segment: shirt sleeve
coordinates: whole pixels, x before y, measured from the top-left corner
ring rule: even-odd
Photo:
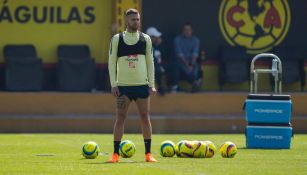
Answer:
[[[193,53],[192,53],[194,57],[198,57],[199,53],[199,40],[196,36],[194,40],[196,41],[194,42],[195,44],[193,48]]]
[[[180,38],[178,37],[176,37],[174,41],[174,48],[176,57],[183,57],[183,52],[180,45]]]
[[[155,85],[154,69],[154,65],[153,52],[152,42],[149,36],[144,38],[146,39],[146,58],[147,72],[149,84],[149,87],[154,87]]]
[[[114,35],[111,40],[109,48],[109,56],[108,65],[109,75],[111,86],[112,87],[116,87],[117,85],[117,81],[116,79],[117,75],[116,71],[117,65],[117,57],[118,45],[119,37],[118,35]]]

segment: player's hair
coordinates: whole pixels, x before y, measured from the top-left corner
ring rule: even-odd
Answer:
[[[193,28],[193,26],[191,22],[185,22],[182,27],[183,28],[186,26],[191,26],[189,27]]]
[[[127,16],[133,14],[139,14],[138,10],[131,8],[129,9],[125,12],[125,16]]]

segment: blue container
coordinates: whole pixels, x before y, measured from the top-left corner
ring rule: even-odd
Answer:
[[[247,126],[246,129],[246,144],[247,148],[255,148],[276,149],[289,149],[291,144],[291,138],[293,134],[292,129],[292,127],[288,126],[289,127],[281,126]]]
[[[271,123],[289,123],[291,119],[292,108],[292,104],[291,97],[288,95],[280,95],[260,94],[249,94],[245,102],[246,120],[249,123],[267,123],[268,125]]]

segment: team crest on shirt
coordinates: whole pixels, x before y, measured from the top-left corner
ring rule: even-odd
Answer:
[[[128,64],[129,66],[127,67],[132,68],[136,68],[135,63],[136,62],[129,62]]]
[[[134,63],[138,61],[138,54],[133,54],[135,55],[128,55],[128,58],[126,59],[128,62],[128,67],[130,68],[134,68],[132,69],[136,68],[136,63]]]

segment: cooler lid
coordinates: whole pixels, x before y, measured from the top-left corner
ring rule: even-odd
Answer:
[[[273,94],[248,94],[247,99],[252,99],[267,100],[290,100],[291,98],[291,96],[289,95]]]
[[[247,122],[247,126],[268,126],[283,127],[292,127],[291,123],[267,123],[253,122]]]

